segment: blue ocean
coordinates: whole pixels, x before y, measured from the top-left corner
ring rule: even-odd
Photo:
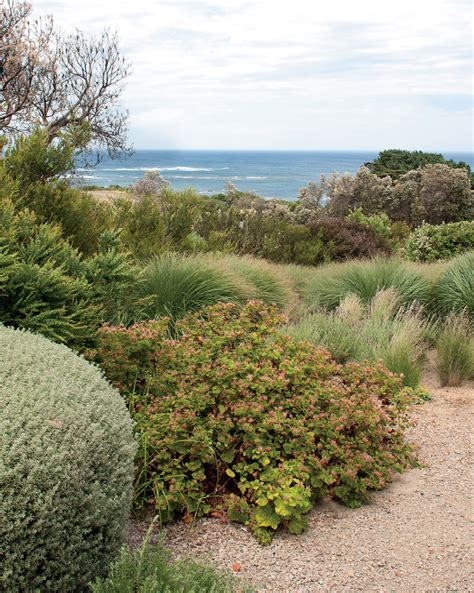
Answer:
[[[221,192],[226,181],[233,183],[239,190],[251,190],[266,198],[296,199],[299,189],[311,181],[318,181],[321,174],[329,174],[336,171],[354,173],[360,166],[376,157],[378,152],[322,151],[303,152],[295,151],[251,151],[137,150],[125,160],[104,160],[94,169],[79,168],[78,172],[82,183],[106,187],[114,184],[128,186],[140,178],[149,170],[158,170],[174,189],[194,188],[202,194],[211,194]],[[460,153],[444,152],[444,157],[467,162],[474,170],[474,159],[472,153]]]

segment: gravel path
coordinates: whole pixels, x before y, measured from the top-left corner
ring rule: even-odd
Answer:
[[[176,555],[202,559],[222,568],[240,568],[239,575],[266,593],[375,592],[379,593],[464,592],[474,591],[472,510],[471,437],[474,382],[459,388],[440,388],[432,374],[426,377],[425,385],[433,396],[433,400],[416,408],[414,413],[418,422],[411,435],[420,448],[420,457],[427,464],[427,468],[414,470],[398,478],[384,491],[374,494],[372,504],[353,510],[330,501],[321,503],[310,513],[310,528],[301,536],[278,534],[270,546],[261,547],[246,529],[236,524],[222,524],[212,519],[202,520],[193,525],[176,524],[168,528],[166,542]]]

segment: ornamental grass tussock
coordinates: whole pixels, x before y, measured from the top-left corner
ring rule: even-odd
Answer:
[[[403,388],[400,379],[379,365],[337,364],[326,351],[282,334],[277,330],[285,320],[275,309],[255,300],[241,307],[234,304],[220,304],[186,316],[176,324],[176,336],[170,339],[166,320],[146,322],[129,327],[105,327],[100,331],[98,349],[88,354],[101,364],[106,374],[125,396],[135,421],[140,444],[136,485],[136,504],[153,505],[164,521],[181,515],[189,519],[218,512],[249,526],[262,543],[268,543],[277,529],[282,527],[295,534],[301,533],[307,525],[306,514],[318,499],[328,496],[354,508],[367,501],[371,490],[381,489],[394,475],[417,463],[412,446],[405,441],[404,434],[412,392]]]
[[[446,322],[439,333],[436,339],[437,365],[437,370],[440,381],[443,386],[459,386],[466,380],[474,379],[474,324],[466,313],[457,314],[451,313],[447,318]]]
[[[30,593],[34,591],[65,593],[83,593],[90,581],[106,573],[108,564],[118,552],[124,540],[131,500],[133,476],[133,462],[136,449],[130,416],[122,399],[96,368],[64,346],[24,331],[9,329],[0,325],[0,492],[0,549],[2,560],[0,591]]]
[[[391,371],[403,377],[403,385],[416,389],[419,385],[426,348],[425,334],[429,331],[429,324],[422,318],[421,309],[414,306],[406,308],[401,307],[400,297],[394,289],[379,290],[366,306],[357,295],[349,293],[334,311],[326,311],[322,309],[304,318],[297,323],[283,330],[296,339],[308,340],[317,346],[326,348],[338,362],[345,362],[349,360],[362,363],[366,361],[374,362],[379,360]]]
[[[406,307],[416,303],[424,307],[430,300],[432,287],[429,281],[425,279],[421,273],[401,260],[385,258],[367,260],[355,260],[323,267],[310,277],[304,289],[305,300],[310,304],[316,305],[329,310],[335,309],[347,295],[353,294],[359,297],[363,303],[369,303],[380,290],[393,289],[399,294],[401,305]]]
[[[441,315],[446,315],[453,311],[459,313],[463,313],[469,316],[471,320],[474,320],[474,250],[466,253],[450,261],[444,272],[440,277],[435,287],[435,291],[437,312]]]

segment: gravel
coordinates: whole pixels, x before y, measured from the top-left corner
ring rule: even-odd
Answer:
[[[433,373],[428,373],[424,382],[434,399],[415,408],[414,414],[417,424],[411,431],[410,436],[420,448],[420,457],[427,467],[413,470],[397,478],[386,490],[374,494],[371,504],[358,509],[349,509],[330,501],[324,501],[311,511],[309,529],[300,537],[278,532],[270,546],[261,547],[243,525],[222,523],[215,519],[204,519],[190,525],[176,523],[166,530],[166,542],[175,557],[188,557],[205,561],[223,569],[238,571],[238,575],[255,586],[262,593],[272,593],[375,592],[379,593],[464,592],[474,591],[472,509],[471,437],[474,382],[458,388],[440,388]],[[137,544],[147,526],[136,523],[131,531],[131,544]]]

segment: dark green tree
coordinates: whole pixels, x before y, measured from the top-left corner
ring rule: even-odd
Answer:
[[[425,166],[431,164],[444,164],[454,168],[463,168],[467,169],[471,179],[471,185],[474,185],[474,177],[468,164],[462,161],[456,162],[451,159],[445,159],[443,155],[439,153],[431,153],[420,151],[411,151],[398,149],[382,150],[376,159],[370,162],[364,164],[373,173],[380,177],[390,176],[394,181],[408,172]]]

